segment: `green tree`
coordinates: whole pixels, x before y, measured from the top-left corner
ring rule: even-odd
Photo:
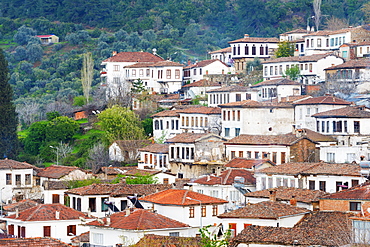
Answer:
[[[18,147],[17,130],[18,120],[14,105],[12,101],[13,99],[13,91],[9,83],[8,84],[9,79],[8,64],[6,60],[2,49],[0,49],[0,117],[0,157],[16,158]]]
[[[60,116],[62,117],[57,117],[50,121],[48,123],[46,130],[45,136],[45,140],[46,142],[50,141],[65,142],[63,143],[69,142],[71,141],[74,134],[76,134],[79,129],[79,123],[74,120],[65,116]]]
[[[283,75],[286,79],[287,76],[290,80],[294,80],[294,81],[298,79],[300,75],[300,70],[298,65],[294,65],[296,66],[292,66],[288,69],[287,69]]]
[[[199,230],[201,237],[201,246],[204,247],[224,247],[228,246],[231,233],[230,230],[227,230],[223,237],[220,239],[218,239],[216,235],[212,235],[212,234],[209,229],[212,226],[208,225],[210,226],[206,226],[200,229]]]
[[[127,108],[116,105],[112,107],[105,110],[98,115],[99,122],[97,123],[100,125],[101,129],[105,131],[105,139],[110,143],[116,140],[136,140],[145,139],[144,129],[142,128],[140,120],[138,116],[132,111]]]
[[[278,43],[278,48],[275,54],[277,58],[282,57],[287,57],[294,56],[295,47],[295,43],[292,43],[288,41],[283,41]]]
[[[116,178],[111,182],[114,183],[119,183],[121,178],[124,178],[126,182],[126,184],[154,184],[158,183],[158,179],[152,175],[150,174],[146,174],[142,175],[139,173],[137,173],[133,176],[128,176],[120,174],[118,174]]]

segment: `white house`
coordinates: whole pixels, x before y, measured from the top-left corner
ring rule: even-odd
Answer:
[[[210,52],[209,53],[211,57],[211,59],[217,59],[221,61],[230,66],[233,66],[233,62],[231,57],[232,55],[232,51],[231,47],[227,47],[222,49]]]
[[[234,73],[233,67],[229,67],[228,65],[221,61],[217,59],[211,59],[209,60],[204,60],[188,66],[184,67],[184,74],[183,81],[185,82],[190,81],[188,82],[193,82],[198,81],[204,79],[204,75],[219,74],[223,74]]]
[[[109,217],[94,221],[87,224],[90,228],[90,244],[101,246],[118,246],[116,245],[130,246],[137,243],[144,235],[151,234],[166,236],[173,236],[190,237],[195,236],[199,229],[169,218],[162,215],[156,212],[142,209],[133,209],[113,214]]]
[[[301,95],[302,91],[302,86],[301,84],[291,80],[283,78],[280,79],[266,80],[250,87],[253,88],[258,89],[258,96],[257,101],[262,101],[274,99],[274,98],[285,97]]]
[[[43,202],[46,204],[56,203],[65,204],[66,202],[65,200],[66,198],[64,193],[68,190],[68,187],[73,180],[67,181],[61,181],[45,180],[42,185],[43,191]]]
[[[153,119],[153,136],[156,141],[162,140],[160,141],[162,141],[173,137],[178,134],[182,133],[182,129],[180,127],[180,116],[179,111],[181,110],[173,109],[171,110],[166,110],[156,113],[151,116]]]
[[[253,204],[249,204],[244,207],[219,215],[218,217],[222,219],[224,225],[228,226],[228,227],[232,232],[232,236],[235,236],[241,232],[242,230],[251,225],[265,226],[284,227],[293,227],[297,223],[303,218],[305,214],[309,213],[310,211],[304,208],[298,207],[295,205],[284,204],[284,203],[273,201],[265,201]]]
[[[219,177],[213,174],[204,176],[197,179],[192,182],[188,183],[192,188],[192,190],[202,194],[208,195],[214,197],[223,199],[229,201],[228,208],[233,209],[241,205],[245,205],[243,193],[250,191],[255,191],[255,179],[253,176],[252,172],[244,169],[228,169],[220,173]]]
[[[120,184],[94,184],[87,186],[71,189],[64,193],[70,197],[70,207],[78,211],[85,212],[85,213],[90,212],[92,216],[103,217],[111,213],[107,204],[103,203],[107,201],[116,206],[119,211],[122,211],[129,207],[133,207],[133,203],[126,197],[131,196],[141,196],[146,195],[170,188],[172,185],[156,184]]]
[[[282,78],[286,75],[286,70],[291,68],[295,66],[298,66],[300,72],[298,80],[303,84],[315,84],[325,81],[325,69],[332,66],[341,64],[345,61],[343,59],[337,56],[330,53],[323,54],[317,54],[308,56],[290,57],[282,57],[270,60],[263,62],[263,76],[264,80],[268,80]]]
[[[313,97],[301,100],[293,103],[294,107],[294,112],[295,126],[297,129],[306,128],[317,132],[316,123],[316,119],[312,116],[315,114],[331,110],[342,108],[351,105],[351,102],[349,102],[340,98],[336,97],[332,95],[324,95],[326,96]]]
[[[88,230],[88,228],[81,224],[94,220],[90,217],[81,212],[75,210],[58,203],[55,204],[40,204],[36,206],[6,217],[4,218],[7,222],[7,226],[8,234],[16,236],[20,238],[41,237],[50,237],[60,239],[61,241],[69,243],[71,238]]]
[[[362,177],[360,171],[360,167],[355,164],[338,164],[321,162],[319,163],[289,163],[260,170],[255,173],[256,181],[256,189],[261,190],[283,186],[300,188],[305,189],[317,190],[318,189],[323,191],[332,193],[340,190],[343,188],[351,187],[357,185],[366,181],[366,178]]]
[[[234,60],[234,64],[236,72],[241,73],[246,71],[247,62],[252,60],[255,58],[260,58],[261,60],[265,60],[271,57],[274,53],[278,46],[279,38],[269,38],[251,37],[246,33],[243,38],[228,42],[232,49],[232,54],[231,58]]]
[[[42,45],[43,44],[49,44],[58,43],[59,41],[59,37],[55,35],[51,34],[52,35],[37,35],[36,37],[40,39]]]
[[[147,146],[140,149],[139,148],[140,155],[140,159],[138,163],[138,168],[143,169],[147,169],[162,170],[166,171],[169,167],[169,161],[168,157],[169,149],[169,145],[167,144],[152,144]]]
[[[250,89],[252,88],[238,85],[232,85],[230,86],[225,86],[220,88],[208,90],[207,92],[208,100],[208,106],[212,107],[216,107],[220,104],[224,104],[234,102],[238,102],[246,100],[257,100],[257,98],[258,90]]]
[[[185,100],[186,99],[189,98],[195,99],[194,98],[200,97],[198,98],[204,97],[206,96],[206,92],[214,89],[221,88],[221,84],[220,83],[216,83],[205,79],[200,79],[202,80],[197,81],[187,84],[183,85],[181,91],[183,91]]]
[[[18,199],[22,199],[33,198],[32,188],[36,185],[40,185],[39,181],[34,182],[34,175],[37,169],[36,167],[32,165],[25,162],[20,162],[13,160],[5,159],[0,161],[0,177],[3,179],[0,179],[1,197],[2,201],[7,203],[12,201],[13,195]],[[39,192],[34,195],[39,196]]]
[[[139,198],[140,203],[147,209],[155,210],[159,214],[163,215],[167,217],[184,223],[194,227],[200,227],[217,224],[221,222],[217,217],[217,216],[225,211],[225,205],[228,201],[195,192],[194,191],[177,189],[170,189]]]
[[[182,132],[189,133],[210,133],[221,134],[221,108],[215,107],[197,106],[199,107],[191,107],[180,110],[178,110],[180,119],[180,128]]]

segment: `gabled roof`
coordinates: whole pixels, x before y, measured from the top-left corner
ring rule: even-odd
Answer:
[[[25,246],[36,247],[71,247],[71,245],[65,243],[57,239],[56,239],[49,237],[37,237],[33,238],[6,238],[0,239],[0,246],[13,247],[21,247]]]
[[[14,203],[6,205],[3,206],[4,210],[12,212],[15,212],[17,208],[19,211],[23,211],[27,209],[38,205],[38,203],[30,199],[24,199],[24,200]]]
[[[211,59],[207,60],[204,60],[199,62],[195,64],[194,64],[184,67],[184,69],[199,68],[205,67],[215,62],[219,62],[225,66],[226,67],[228,67],[228,65],[218,59]]]
[[[366,183],[356,186],[334,193],[324,196],[320,199],[328,200],[326,199],[333,200],[370,200],[370,183]]]
[[[194,114],[205,114],[209,115],[214,114],[220,115],[221,113],[221,108],[217,107],[213,107],[202,106],[198,107],[192,107],[181,110],[178,110],[179,113]]]
[[[39,177],[43,177],[59,179],[60,178],[67,175],[73,171],[77,170],[81,170],[80,168],[72,166],[53,165],[50,166],[39,170],[37,174]]]
[[[168,154],[169,152],[169,144],[152,144],[150,145],[149,145],[140,149],[139,150],[139,151],[144,152],[158,153],[163,154]]]
[[[301,135],[306,136],[311,140],[315,142],[337,142],[337,140],[333,137],[328,135],[324,135],[320,133],[313,131],[309,129],[304,128],[302,129],[297,129],[296,131],[301,133]]]
[[[352,229],[348,214],[337,212],[311,212],[310,214],[306,214],[302,220],[292,228],[263,226],[248,226],[232,240],[229,246],[235,247],[240,243],[248,244],[248,243],[268,245],[285,245],[292,246],[296,245],[303,246],[343,246],[352,243]]]
[[[274,86],[285,85],[301,85],[301,83],[295,82],[295,81],[284,78],[280,79],[267,80],[263,81],[255,85],[251,86],[251,88],[266,86],[271,86],[276,85]]]
[[[353,27],[345,28],[337,30],[332,30],[334,31],[328,30],[317,31],[306,35],[304,35],[304,37],[309,36],[325,36],[337,34],[351,32],[357,29],[364,29],[364,31],[369,31],[361,26],[357,26],[359,27]]]
[[[157,62],[164,61],[164,59],[158,56],[151,53],[145,52],[121,52],[109,58],[104,60],[103,62],[137,62],[135,63],[142,62]]]
[[[202,246],[200,237],[181,237],[169,236],[165,236],[150,234],[145,234],[137,243],[131,246],[132,247],[149,247],[147,246],[154,247],[200,247]]]
[[[370,118],[370,109],[363,106],[347,106],[349,107],[345,107],[337,109],[327,111],[314,114],[312,117],[323,118],[333,118],[331,117],[340,118]]]
[[[298,102],[295,102],[294,105],[316,105],[320,104],[321,105],[351,105],[351,102],[350,102],[334,96],[332,95],[326,95],[324,96],[314,97],[302,100]]]
[[[157,229],[180,228],[189,227],[189,225],[180,222],[166,217],[160,214],[151,212],[148,210],[140,209],[136,209],[127,216],[126,211],[115,213],[110,216],[110,225],[107,224],[107,218],[103,218],[104,224],[102,224],[97,221],[93,221],[85,225],[101,227],[120,229],[129,230],[150,230]]]
[[[316,62],[329,56],[336,56],[331,53],[328,53],[324,54],[318,54],[307,56],[300,56],[286,57],[282,57],[274,59],[268,60],[261,63],[263,64],[275,63],[288,62]]]
[[[221,141],[225,141],[226,139],[220,136],[214,134],[206,133],[182,133],[180,134],[179,134],[174,137],[167,140],[166,143],[194,143],[202,140],[203,139],[210,137],[213,137],[218,139]]]
[[[357,177],[361,176],[360,169],[359,165],[355,164],[338,164],[321,162],[317,163],[311,163],[303,162],[301,163],[290,163],[282,164],[277,166],[265,168],[255,172],[258,173],[273,174],[296,175],[324,175],[345,176],[353,176]]]
[[[249,135],[243,134],[233,138],[226,142],[225,141],[225,145],[235,144],[248,145],[279,145],[290,146],[302,139],[305,138],[310,140],[307,136],[301,135],[303,136],[298,136],[291,133],[286,133],[288,134],[272,135]]]
[[[269,38],[253,37],[248,37],[250,36],[246,37],[232,41],[227,42],[231,44],[234,43],[278,43],[279,41],[279,39],[277,38]]]
[[[270,108],[274,107],[275,108],[293,108],[293,104],[289,102],[278,102],[277,100],[275,101],[262,101],[262,102],[251,100],[242,100],[244,101],[232,102],[224,104],[219,104],[218,106],[222,108],[231,108],[235,107],[246,108]]]
[[[203,79],[196,81],[192,83],[187,84],[183,86],[182,87],[182,88],[193,87],[221,87],[220,83],[219,83],[204,79]]]
[[[303,189],[292,187],[277,187],[279,188],[274,188],[274,191],[276,191],[276,200],[279,201],[290,201],[290,198],[291,200],[294,195],[294,197],[297,201],[298,202],[310,203],[319,201],[319,198],[330,194],[328,193],[323,191],[315,190]],[[270,189],[267,189],[259,191],[251,192],[245,194],[245,197],[262,198],[266,199],[270,197]]]
[[[165,190],[171,188],[171,185],[159,184],[124,184],[120,183],[118,184],[94,184],[87,186],[72,189],[65,192],[66,194],[87,195],[99,195],[120,196],[135,195],[139,196],[146,195],[154,193],[158,191]]]
[[[201,200],[202,205],[215,204],[222,204],[227,203],[227,201],[202,194],[190,190],[172,189],[163,191],[159,192],[140,198],[140,202],[141,201],[149,202],[163,205],[186,206],[190,206],[199,205]]]
[[[244,169],[228,169],[224,171],[218,176],[210,175],[204,176],[193,181],[193,183],[201,184],[206,185],[230,185],[234,184],[234,181],[235,177],[243,177],[245,180],[244,184],[255,185],[256,180],[251,172]]]
[[[69,220],[75,220],[80,218],[78,217],[90,218],[81,212],[71,208],[58,203],[52,204],[40,204],[31,208],[27,209],[23,211],[19,212],[19,216],[13,215],[4,218],[14,219],[22,221],[46,221]],[[59,218],[57,217],[59,213]]]
[[[270,201],[265,201],[257,203],[246,205],[245,207],[234,210],[230,212],[224,213],[218,216],[220,218],[248,218],[269,219],[277,219],[282,217],[286,217],[293,216],[310,212],[310,210],[303,208],[290,205],[285,203]]]
[[[250,159],[238,157],[237,157],[233,159],[226,164],[225,163],[225,167],[236,168],[250,169],[254,169],[264,164],[264,163],[268,163],[272,165],[276,165],[273,162],[268,159]]]
[[[0,168],[1,170],[12,169],[33,169],[37,170],[38,169],[37,167],[32,165],[25,162],[21,162],[9,159],[3,159],[5,160],[0,160]]]
[[[334,66],[329,67],[323,70],[330,70],[347,69],[369,69],[370,60],[367,58],[363,58],[361,59],[357,59],[346,61],[345,63]]]
[[[179,110],[165,110],[154,114],[151,116],[152,118],[155,117],[179,117]]]
[[[208,90],[207,89],[207,93],[218,92],[246,92],[250,91],[250,88],[248,87],[243,86],[239,85],[232,85],[230,86],[222,86],[224,87]]]

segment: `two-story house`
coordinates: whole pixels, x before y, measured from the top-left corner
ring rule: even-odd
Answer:
[[[246,33],[243,38],[235,40],[228,42],[232,49],[232,53],[231,57],[234,61],[234,65],[236,72],[241,73],[246,71],[247,62],[252,60],[255,58],[260,58],[261,60],[265,60],[271,57],[274,53],[278,46],[279,38],[269,38],[251,37]]]
[[[138,163],[138,167],[141,169],[147,169],[162,170],[166,171],[169,167],[169,161],[168,157],[169,149],[169,145],[167,144],[153,144],[147,146],[140,149],[139,148],[140,155],[140,159]]]
[[[180,178],[195,178],[207,174],[214,173],[223,166],[225,157],[224,156],[224,147],[223,143],[226,139],[211,133],[182,133],[166,141],[169,145],[169,154],[170,168],[171,172],[176,174]]]
[[[213,82],[209,80],[203,79],[187,84],[183,85],[181,91],[183,92],[184,96],[182,97],[186,98],[184,99],[191,98],[193,99],[198,97],[198,98],[202,99],[202,98],[206,97],[206,92],[214,89],[221,88],[221,84],[219,83]]]
[[[182,133],[182,129],[180,127],[180,116],[179,111],[181,111],[177,109],[174,109],[170,110],[166,110],[156,113],[151,116],[153,119],[153,136],[155,140],[165,140],[169,138],[171,138],[178,134]]]
[[[211,57],[211,59],[218,59],[226,64],[230,66],[233,66],[233,62],[231,57],[232,55],[232,49],[231,47],[227,47],[222,49],[210,52],[209,53]]]
[[[200,106],[198,107],[191,107],[180,110],[178,110],[180,119],[180,128],[182,132],[189,133],[211,133],[220,134],[222,129],[221,124],[221,109],[218,107],[212,107]]]
[[[271,100],[275,98],[293,96],[301,95],[302,91],[302,84],[285,78],[280,79],[266,80],[250,87],[253,88],[258,89],[258,96],[257,101],[260,101]]]
[[[204,60],[184,67],[184,74],[183,81],[186,82],[193,82],[198,81],[204,79],[204,75],[219,74],[224,74],[233,73],[233,67],[229,67],[228,65],[221,61],[217,59],[212,59],[208,60]]]
[[[245,100],[257,100],[257,98],[258,90],[250,89],[252,88],[238,85],[232,85],[230,86],[225,86],[220,88],[212,89],[207,91],[208,102],[208,106],[213,107],[215,107],[221,104],[224,104],[234,102],[239,102]]]

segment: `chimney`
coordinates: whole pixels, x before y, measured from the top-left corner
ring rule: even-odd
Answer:
[[[111,222],[111,221],[110,217],[107,217],[106,220],[106,225],[109,226],[110,226]]]
[[[157,55],[157,52],[156,54],[157,50],[158,49],[154,48],[152,49],[153,55]]]
[[[270,196],[269,197],[270,201],[271,201],[275,202],[276,200],[276,190],[272,189],[270,191],[269,189]]]
[[[61,212],[57,211],[55,213],[55,217],[58,221],[60,218],[60,213]]]
[[[16,211],[16,212],[15,216],[16,214],[15,218],[18,218],[19,216],[19,210],[17,206]]]
[[[91,216],[91,210],[92,209],[88,208],[88,212],[87,212],[89,219]]]
[[[130,212],[130,208],[126,208],[125,211],[125,215],[126,217],[130,215],[131,211]]]
[[[244,34],[244,38],[249,38],[249,34]]]
[[[297,206],[297,199],[296,201],[295,196],[292,196],[291,200],[290,198],[290,205],[295,206]]]
[[[113,51],[112,53],[112,57],[113,56],[117,55],[117,51]]]
[[[281,97],[282,99],[281,94],[278,94],[278,98],[277,96],[278,100],[278,103],[282,102],[281,101]]]
[[[206,179],[207,182],[210,181],[210,175],[207,175],[207,181]]]

